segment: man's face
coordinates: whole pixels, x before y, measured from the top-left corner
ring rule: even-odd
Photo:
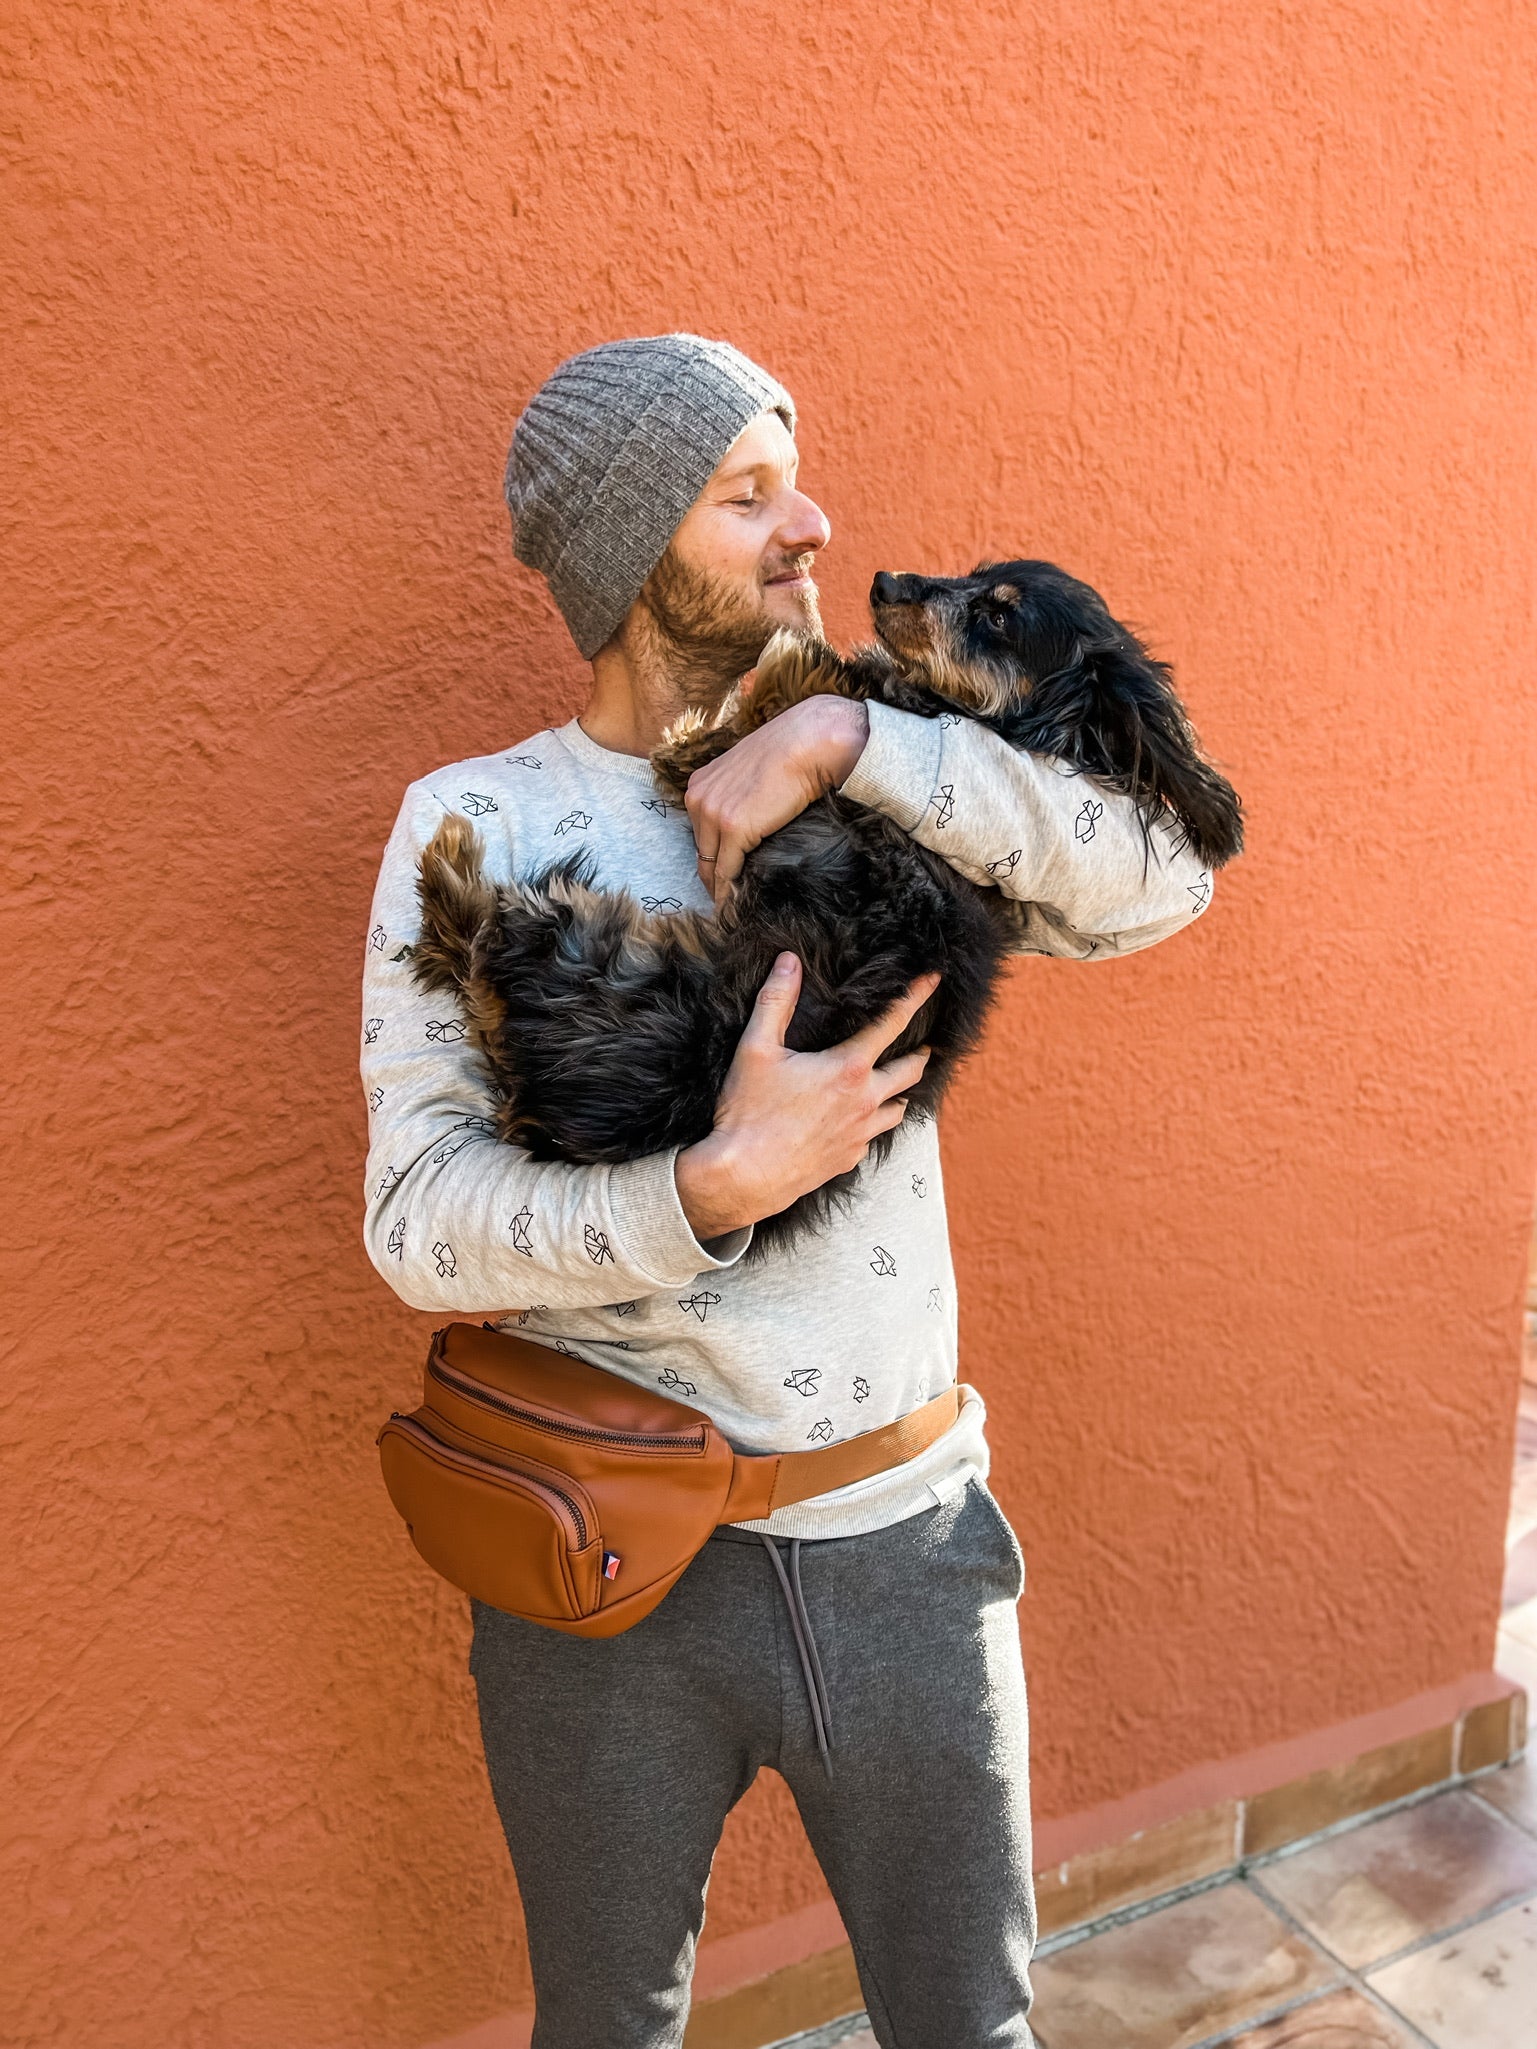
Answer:
[[[771,634],[781,626],[820,634],[821,620],[813,568],[816,554],[830,539],[830,527],[819,507],[795,486],[799,452],[779,415],[764,412],[747,426],[716,468],[644,587],[641,603],[670,646],[673,668],[688,703],[710,704],[755,662]]]

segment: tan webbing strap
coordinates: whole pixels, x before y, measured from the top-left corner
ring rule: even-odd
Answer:
[[[777,1509],[865,1479],[909,1461],[921,1454],[953,1425],[959,1413],[959,1389],[954,1384],[932,1400],[890,1424],[837,1444],[802,1452],[762,1455],[737,1454],[731,1489],[720,1519],[722,1523],[761,1519]]]

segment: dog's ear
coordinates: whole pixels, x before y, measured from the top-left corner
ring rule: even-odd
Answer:
[[[1071,662],[1035,685],[1023,705],[1014,744],[1058,756],[1113,788],[1134,797],[1147,827],[1160,822],[1172,825],[1207,867],[1218,868],[1242,850],[1243,830],[1239,798],[1224,778],[1201,758],[1190,723],[1174,691],[1168,666],[1152,658],[1128,633],[1113,640],[1080,639]]]

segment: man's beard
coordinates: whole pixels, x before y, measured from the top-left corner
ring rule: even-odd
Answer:
[[[784,623],[770,616],[760,599],[734,581],[714,577],[683,560],[670,546],[647,580],[642,593],[652,653],[685,706],[714,711],[742,675],[754,665],[771,635]],[[797,629],[820,635],[822,628],[815,585],[797,595],[803,616]],[[766,568],[774,576],[790,570],[809,571],[813,557],[809,553]]]

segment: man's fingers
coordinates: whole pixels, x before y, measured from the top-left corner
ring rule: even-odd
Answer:
[[[707,816],[696,816],[691,810],[690,820],[696,843],[696,868],[704,885],[715,895],[715,872],[719,843],[718,827]]]
[[[898,1096],[888,1099],[879,1109],[873,1135],[896,1128],[904,1120],[908,1105],[906,1096]]]
[[[937,972],[914,978],[907,991],[876,1019],[844,1042],[845,1049],[858,1052],[873,1063],[881,1051],[894,1041],[937,987],[941,979]]]
[[[761,986],[740,1044],[783,1048],[785,1035],[797,1005],[802,979],[801,963],[795,953],[786,951],[778,955],[768,977]]]
[[[914,1052],[874,1069],[873,1073],[885,1101],[897,1095],[904,1095],[922,1079],[932,1048],[922,1047]]]
[[[716,904],[721,903],[742,870],[746,849],[741,842],[730,835],[725,835],[718,844],[713,872],[713,887]]]

